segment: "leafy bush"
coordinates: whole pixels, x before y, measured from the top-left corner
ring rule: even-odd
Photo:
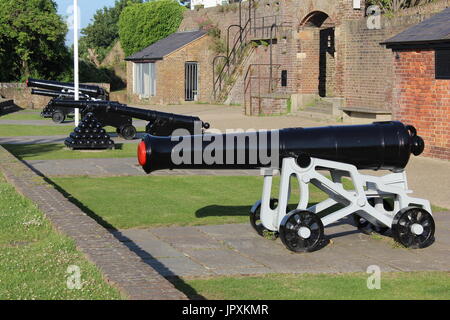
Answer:
[[[88,48],[94,50],[98,60],[101,63],[116,41],[119,37],[119,28],[118,24],[120,15],[126,6],[135,3],[142,3],[144,0],[116,0],[114,7],[107,7],[97,10],[90,24],[80,32],[84,35],[80,40],[80,54],[85,59],[89,59]]]
[[[369,0],[366,5],[377,5],[385,12],[396,12],[403,9],[412,7],[432,2],[435,0]]]
[[[68,51],[65,45],[65,36],[68,28],[62,18],[58,15],[55,2],[51,0],[0,0],[0,81],[20,81],[30,76],[46,78],[54,78],[64,70],[68,56]]]
[[[164,38],[173,33],[176,32],[183,18],[183,12],[187,9],[174,0],[158,0],[140,4],[134,4],[125,8],[120,16],[119,23],[119,34],[121,43],[126,55],[130,55],[143,49],[159,40]]]

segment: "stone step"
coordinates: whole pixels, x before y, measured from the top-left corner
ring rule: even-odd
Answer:
[[[293,115],[305,118],[306,119],[320,121],[336,121],[341,120],[337,117],[331,114],[320,112],[312,112],[308,110],[305,109],[304,111],[298,111],[294,113],[293,114]]]

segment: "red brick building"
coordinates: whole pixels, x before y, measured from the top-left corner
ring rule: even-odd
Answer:
[[[450,7],[422,22],[387,40],[384,44],[394,51],[393,118],[414,125],[426,142],[425,155],[443,159],[450,159]]]

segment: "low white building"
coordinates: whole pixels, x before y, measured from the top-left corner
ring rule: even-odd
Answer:
[[[191,0],[191,10],[193,10],[197,7],[195,6],[199,6],[203,5],[204,8],[214,7],[219,5],[223,5],[235,2],[239,2],[239,0]],[[241,1],[246,1],[244,0],[243,0]]]

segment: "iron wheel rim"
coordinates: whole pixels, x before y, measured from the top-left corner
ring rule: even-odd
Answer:
[[[435,226],[434,220],[431,214],[424,209],[416,207],[408,207],[398,212],[394,218],[392,229],[394,238],[399,243],[408,248],[426,248],[434,242]],[[423,231],[419,236],[412,231],[413,224],[418,224],[423,227]]]
[[[261,219],[261,201],[258,201],[258,202],[254,210],[252,209],[250,212],[250,223],[253,228],[259,235],[264,237],[265,236],[265,232],[269,231],[271,231],[263,226]],[[278,202],[278,199],[270,199],[270,205],[271,209],[273,209],[277,206]],[[277,236],[277,233],[274,234]]]
[[[280,237],[284,245],[290,250],[296,252],[311,252],[317,250],[324,240],[324,229],[322,221],[317,215],[305,210],[295,210],[285,216],[280,226]],[[310,231],[310,235],[308,238],[304,238],[299,235],[300,228],[306,228]]]

